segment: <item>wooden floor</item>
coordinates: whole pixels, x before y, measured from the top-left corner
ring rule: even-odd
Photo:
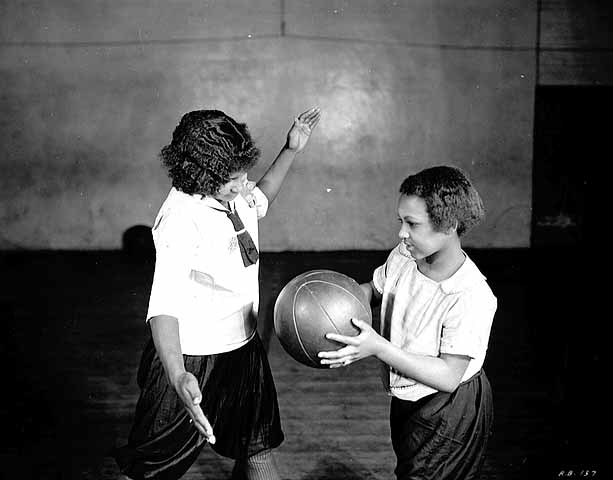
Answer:
[[[39,479],[115,479],[119,475],[114,462],[105,455],[111,446],[127,437],[138,391],[135,382],[136,369],[147,331],[144,321],[153,266],[151,258],[117,252],[20,252],[0,254],[0,265],[4,282],[0,297],[4,334],[1,352],[5,387],[0,408],[3,431],[0,458],[0,478]],[[575,478],[606,478],[596,447],[597,411],[586,399],[602,394],[576,395],[575,383],[597,388],[595,367],[601,365],[600,354],[587,346],[586,329],[573,329],[571,321],[579,311],[562,279],[565,272],[554,260],[544,266],[528,251],[468,251],[487,276],[499,302],[486,367],[495,394],[495,426],[482,479]],[[393,479],[394,457],[389,439],[388,400],[379,383],[377,362],[368,359],[344,369],[320,370],[302,366],[286,355],[272,334],[268,353],[277,387],[286,440],[276,453],[282,478],[290,480]],[[317,267],[341,271],[360,281],[367,280],[373,268],[385,258],[386,252],[269,253],[262,255],[262,337],[269,338],[272,305],[281,287],[297,274]],[[225,479],[230,477],[231,463],[206,449],[184,478],[191,479]]]

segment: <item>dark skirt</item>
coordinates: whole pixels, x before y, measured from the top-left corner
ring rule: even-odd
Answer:
[[[413,402],[393,398],[391,403],[390,420],[392,443],[397,458],[396,475],[398,479],[443,480],[462,480],[477,479],[484,460],[493,420],[493,402],[491,388],[485,373],[481,370],[451,393],[438,392]]]
[[[279,446],[283,440],[276,392],[267,357],[257,332],[253,339],[237,350],[209,356],[194,356],[184,355],[185,368],[198,379],[203,396],[200,404],[215,433],[216,443],[211,446],[216,452],[225,457],[242,460],[261,451]],[[137,378],[141,392],[136,408],[134,423],[126,446],[115,449],[113,453],[122,473],[134,479],[177,479],[185,473],[196,459],[206,442],[196,429],[174,389],[168,382],[162,364],[150,339],[143,352]]]

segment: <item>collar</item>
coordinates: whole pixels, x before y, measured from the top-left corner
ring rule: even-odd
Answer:
[[[179,190],[174,187],[171,188],[173,194],[179,197],[184,201],[194,204],[198,205],[202,205],[221,211],[226,212],[230,211],[226,207],[213,197],[201,195],[202,194],[188,194]],[[236,207],[235,202],[231,202],[230,205],[231,211],[236,211]]]
[[[211,197],[199,196],[202,198],[198,201],[204,205],[215,210],[225,212],[223,213],[232,212],[236,212],[236,207],[235,202],[229,202],[229,208],[227,208],[217,200]]]

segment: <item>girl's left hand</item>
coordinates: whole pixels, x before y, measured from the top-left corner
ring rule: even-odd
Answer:
[[[372,355],[377,355],[386,340],[378,334],[375,331],[369,324],[361,320],[352,318],[351,321],[356,327],[360,329],[360,333],[356,336],[346,336],[332,333],[326,334],[326,338],[337,342],[345,344],[345,346],[335,351],[329,351],[319,352],[318,355],[321,359],[321,365],[330,365],[330,368],[336,368],[349,365],[349,364]]]
[[[314,107],[299,115],[294,121],[293,125],[288,133],[286,147],[287,148],[298,153],[304,148],[310,137],[312,131],[320,120],[321,114],[319,107]]]

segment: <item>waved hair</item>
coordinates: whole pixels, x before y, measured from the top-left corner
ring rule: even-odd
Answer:
[[[260,152],[254,143],[246,125],[237,122],[220,110],[197,110],[185,114],[173,133],[171,143],[162,148],[160,156],[174,187],[188,194],[201,194],[207,196],[215,195],[223,185],[229,181],[232,174],[249,170],[258,160]]]
[[[459,168],[448,166],[437,166],[428,168],[406,178],[402,183],[400,189],[401,194],[418,196],[425,201],[428,215],[435,231],[444,233],[455,226],[458,236],[462,236],[483,219],[485,214],[483,203],[479,194],[473,186],[467,176]]]

